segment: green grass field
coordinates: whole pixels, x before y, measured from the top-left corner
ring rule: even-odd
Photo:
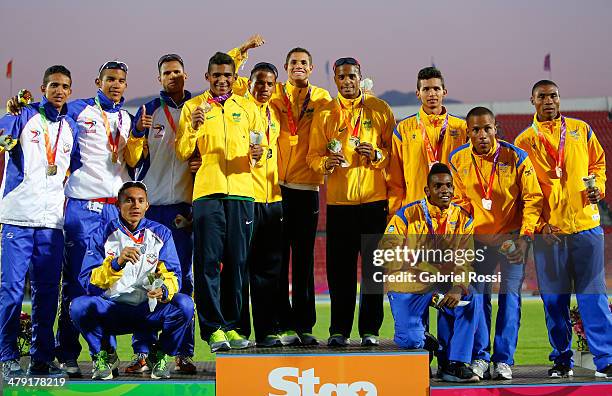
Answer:
[[[523,302],[522,317],[519,338],[519,343],[515,357],[516,365],[549,365],[548,356],[550,350],[544,318],[542,302],[538,299],[531,299]],[[327,340],[330,312],[329,303],[319,302],[317,306],[317,323],[313,333],[323,341]],[[196,334],[195,359],[199,361],[214,359],[214,355],[211,354],[207,343],[200,339],[196,320]],[[118,348],[120,359],[128,362],[132,358],[131,335],[118,336]],[[385,306],[385,318],[380,332],[381,338],[393,338],[393,320],[388,303]],[[81,343],[83,347],[79,360],[89,360],[88,349],[86,344],[81,337]],[[431,308],[430,313],[432,333],[435,329],[436,317],[436,311]],[[355,319],[353,330],[354,343],[359,341]],[[493,306],[494,314],[498,309],[495,300]],[[30,312],[30,306],[24,304],[24,310]]]

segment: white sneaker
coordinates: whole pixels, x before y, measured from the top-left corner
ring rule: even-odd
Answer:
[[[501,362],[497,363],[498,362],[494,362],[493,365],[493,375],[495,379],[510,380],[512,379],[512,371],[511,366],[505,363]]]
[[[490,379],[489,362],[486,361],[481,359],[477,359],[472,362],[470,366],[472,370],[481,380],[486,379]]]

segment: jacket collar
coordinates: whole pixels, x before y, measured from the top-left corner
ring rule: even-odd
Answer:
[[[443,209],[430,203],[428,199],[426,198],[425,197],[425,201],[427,205],[429,212],[432,217],[443,217],[449,214],[453,208],[453,207],[452,203],[447,209]]]
[[[124,97],[122,97],[119,103],[115,103],[109,98],[99,89],[98,89],[97,93],[97,97],[103,110],[110,113],[114,112],[118,112],[122,107],[125,101]]]
[[[544,133],[551,133],[553,132],[555,128],[559,127],[560,129],[561,117],[561,113],[559,113],[557,117],[551,121],[544,121],[542,122],[537,120],[537,113],[535,113],[533,119],[533,123],[537,126],[538,130],[543,132]]]
[[[43,96],[39,106],[42,106],[44,109],[46,118],[51,122],[57,122],[63,118],[64,118],[67,112],[67,106],[65,103],[59,113],[56,108],[49,102],[45,96]]]
[[[442,111],[440,115],[432,114],[427,114],[424,110],[422,105],[419,110],[419,115],[421,119],[425,126],[440,127],[442,126],[445,119],[447,115],[447,109],[442,105]]]
[[[177,109],[182,107],[184,103],[190,99],[191,99],[192,95],[191,95],[190,91],[185,90],[184,92],[184,96],[183,100],[179,103],[175,103],[173,99],[170,97],[166,91],[162,90],[161,92],[160,90],[160,96],[169,107]]]
[[[301,88],[294,85],[289,81],[287,81],[284,85],[284,87],[287,93],[290,97],[293,97],[295,91],[296,92],[298,96],[301,95],[302,91],[307,92],[310,88],[311,90],[312,86],[310,82],[309,82],[307,87]]]
[[[498,139],[495,137],[493,141],[493,144],[488,152],[484,154],[478,154],[475,150],[471,141],[471,139],[469,144],[470,146],[471,152],[472,152],[474,156],[479,157],[485,159],[492,158],[494,155],[499,145]]]
[[[360,90],[360,93],[358,97],[354,99],[348,99],[344,97],[339,93],[338,94],[337,98],[344,108],[351,109],[358,107],[361,105],[361,101],[364,96],[362,92]]]

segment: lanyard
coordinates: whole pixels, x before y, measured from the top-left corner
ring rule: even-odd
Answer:
[[[46,114],[44,107],[41,104],[39,107],[39,111],[41,118],[43,127],[45,144],[48,166],[53,167],[55,164],[56,157],[58,144],[60,137],[63,123],[60,118],[58,132],[54,146],[52,149],[50,142],[50,136]]]
[[[140,235],[138,238],[136,237],[120,222],[120,225],[125,234],[135,243],[139,245],[143,244],[145,233],[143,229],[140,233]]]
[[[231,91],[227,93],[226,94],[215,97],[210,97],[212,98],[207,99],[207,103],[211,104],[215,103],[218,104],[222,102],[224,102],[232,96],[233,92]]]
[[[420,205],[423,211],[428,229],[430,235],[441,234],[446,234],[446,230],[449,217],[451,217],[451,209],[449,209],[444,222],[440,222],[440,218],[438,218],[438,226],[436,230],[434,230],[433,225],[432,218],[428,208],[426,199],[422,199],[420,202]]]
[[[165,102],[163,98],[160,98],[160,101],[169,124],[174,133],[176,134],[176,125],[173,118],[168,106]]]
[[[118,113],[119,120],[118,125],[117,131],[115,137],[113,138],[109,123],[108,118],[105,112],[102,108],[98,97],[96,95],[95,101],[101,113],[106,131],[109,144],[111,148],[111,153],[112,151],[114,159],[118,154],[118,149],[120,136],[120,132],[122,128],[122,114],[121,109]]]
[[[500,146],[498,142],[498,146],[494,155],[493,163],[491,171],[486,189],[483,183],[484,176],[481,172],[477,164],[473,153],[471,153],[471,158],[476,171],[477,179],[481,188],[484,199],[490,200],[492,193],[496,167],[499,160],[500,150]]]
[[[294,117],[291,103],[288,96],[285,86],[283,84],[283,98],[285,105],[287,108],[288,123],[289,125],[291,135],[294,136],[297,134],[297,124]],[[311,96],[311,87],[309,87],[300,112],[298,120],[298,124],[301,121],[309,104]]]
[[[346,117],[346,113],[348,110],[341,102],[340,98],[337,98],[338,104],[339,102],[341,108],[344,121],[348,131],[351,131],[351,137],[358,137],[360,129],[361,119],[363,112],[364,104],[364,100],[365,94],[363,94],[360,103],[360,109],[359,114],[354,127],[350,125],[350,118]]]
[[[561,173],[563,168],[565,155],[564,155],[566,139],[566,133],[567,129],[566,124],[565,117],[561,115],[561,124],[560,139],[558,149],[558,151],[555,151],[551,144],[541,131],[539,130],[535,121],[532,123],[532,127],[535,131],[539,139],[544,146],[547,152],[555,161],[555,169],[558,177],[561,177]]]
[[[266,114],[268,123],[266,131],[266,135],[268,142],[268,146],[270,143],[270,135],[269,133],[271,125],[271,114],[270,110],[269,105],[266,105]]]
[[[435,163],[439,162],[439,156],[441,153],[441,148],[445,135],[448,125],[448,111],[440,131],[440,134],[435,150],[432,146],[429,138],[426,131],[424,124],[421,120],[419,111],[416,115],[417,122],[421,130],[422,134],[422,138],[424,142],[428,158],[429,165],[430,167]]]

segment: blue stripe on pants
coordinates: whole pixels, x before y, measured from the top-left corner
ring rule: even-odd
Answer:
[[[54,359],[53,347],[54,343],[53,329],[57,308],[64,236],[61,229],[33,228],[3,224],[1,240],[0,305],[0,362],[18,358],[17,337],[20,330],[19,320],[24,293],[26,275],[29,271],[32,294],[32,340],[30,352],[33,360],[46,362]]]
[[[573,366],[573,353],[571,349],[572,332],[569,314],[570,299],[573,284],[590,351],[594,356],[594,362],[597,369],[602,370],[612,362],[612,315],[607,302],[604,266],[604,238],[601,226],[578,233],[561,237],[562,243],[549,246],[541,238],[536,238],[534,255],[539,286],[544,306],[546,320],[552,351],[548,359],[556,363]]]

